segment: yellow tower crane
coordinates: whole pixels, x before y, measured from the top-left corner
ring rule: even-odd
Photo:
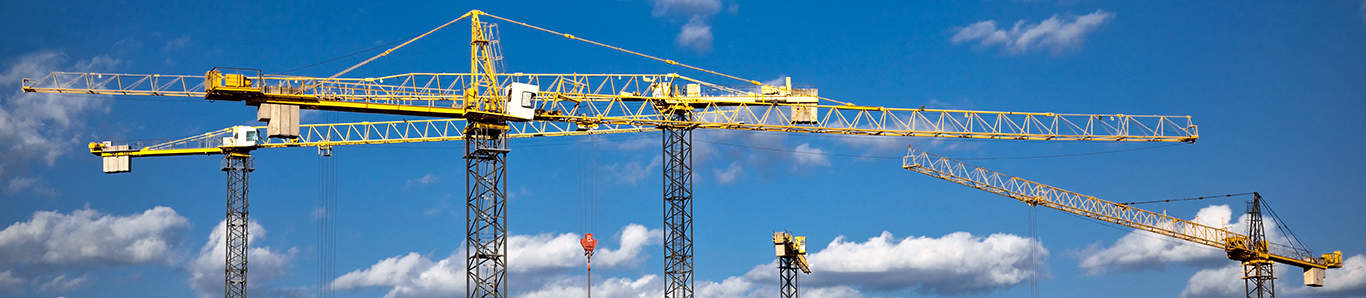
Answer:
[[[775,248],[775,253],[778,260],[778,264],[780,284],[780,297],[787,298],[794,298],[799,297],[798,292],[797,270],[801,270],[804,274],[811,274],[810,265],[806,258],[806,240],[804,236],[795,236],[787,232],[774,232],[772,238]]]
[[[227,248],[225,256],[225,297],[244,297],[246,292],[248,239],[247,234],[249,191],[249,173],[254,171],[251,155],[254,150],[300,147],[316,147],[329,155],[333,146],[456,141],[463,140],[463,120],[445,119],[415,120],[299,125],[300,135],[293,139],[265,138],[267,126],[235,126],[170,141],[152,144],[116,143],[112,141],[94,142],[89,144],[90,153],[102,157],[104,173],[123,173],[131,171],[131,158],[194,155],[224,155],[222,170],[227,173],[227,215],[226,222]],[[634,128],[583,130],[561,130],[545,126],[517,126],[514,131],[506,134],[506,138],[519,138],[640,132],[653,130]]]
[[[314,139],[308,126],[298,125],[298,109],[444,118],[452,121],[441,134],[458,134],[465,143],[467,220],[465,238],[468,297],[501,297],[506,295],[506,140],[519,134],[570,134],[575,131],[661,129],[663,137],[665,297],[693,297],[692,174],[692,131],[698,128],[800,133],[1050,141],[1194,142],[1200,135],[1190,116],[1034,113],[864,106],[820,96],[815,89],[792,88],[790,81],[775,86],[625,49],[474,10],[329,77],[314,77],[266,74],[256,69],[214,68],[202,75],[83,73],[56,72],[21,82],[24,92],[183,97],[242,102],[258,108],[257,120],[267,121],[265,138],[258,135],[258,148],[286,147]],[[736,80],[750,87],[732,87],[677,74],[636,74],[520,73],[501,70],[502,60],[497,27],[480,19],[493,19],[712,76]],[[342,75],[466,18],[471,22],[470,73],[411,73],[367,78],[341,78]],[[230,201],[242,201],[239,207],[229,204],[230,223],[245,235],[245,174],[250,171],[249,154],[222,144],[189,149],[223,153],[230,178]],[[105,170],[127,171],[127,158],[135,148],[100,144],[98,149],[111,155]],[[238,297],[246,286],[229,281],[229,292]],[[228,249],[245,256],[245,236],[238,245]],[[245,273],[245,258],[239,263]]]
[[[1303,268],[1304,286],[1323,287],[1326,269],[1343,267],[1341,250],[1314,256],[1308,248],[1296,244],[1283,245],[1268,242],[1262,229],[1262,197],[1254,192],[1254,199],[1249,206],[1250,221],[1248,234],[1243,234],[1220,227],[1214,227],[1134,207],[1129,204],[1117,203],[985,169],[911,148],[902,161],[902,167],[908,170],[1021,201],[1031,206],[1041,206],[1189,242],[1224,250],[1229,258],[1243,263],[1245,286],[1248,297],[1274,297],[1272,263],[1279,263]]]

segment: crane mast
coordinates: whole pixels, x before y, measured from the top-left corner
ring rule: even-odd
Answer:
[[[1066,114],[863,106],[822,97],[815,89],[792,88],[790,80],[779,87],[640,53],[474,10],[328,78],[269,74],[254,69],[212,68],[203,75],[88,73],[54,72],[42,77],[21,81],[24,92],[180,97],[239,102],[258,108],[258,120],[267,121],[266,137],[247,138],[261,128],[230,128],[234,144],[221,135],[193,137],[182,142],[141,147],[100,143],[91,145],[91,152],[105,158],[106,172],[127,172],[130,157],[205,154],[222,154],[235,163],[253,149],[458,140],[465,141],[467,213],[466,242],[467,296],[506,296],[507,233],[506,186],[507,140],[512,137],[570,135],[655,130],[662,131],[665,271],[665,297],[693,297],[693,195],[692,132],[698,128],[771,132],[1045,141],[1194,142],[1200,135],[1190,116],[1109,114]],[[502,60],[496,26],[482,21],[486,17],[686,69],[743,82],[747,87],[732,87],[672,73],[651,74],[510,73],[500,69]],[[414,73],[362,78],[338,77],[466,17],[471,22],[470,73]],[[299,109],[442,118],[446,120],[389,122],[385,128],[362,122],[366,137],[333,139],[331,132],[319,133],[318,129],[340,128],[345,125],[298,125]],[[406,133],[397,137],[370,137],[371,129],[399,128]],[[416,125],[439,126],[445,130],[408,134]],[[245,203],[245,174],[240,193]]]
[[[1263,230],[1260,212],[1261,196],[1257,193],[1249,207],[1252,220],[1247,235],[1221,228],[1206,225],[1122,204],[1109,201],[1021,178],[1008,175],[925,152],[911,147],[902,161],[902,168],[918,173],[1018,200],[1032,206],[1041,206],[1193,243],[1224,250],[1230,259],[1244,264],[1244,275],[1249,297],[1271,297],[1274,289],[1272,263],[1280,263],[1304,269],[1304,285],[1314,287],[1322,286],[1324,269],[1342,268],[1341,251],[1312,256],[1304,249],[1282,249],[1268,244]]]
[[[466,109],[474,112],[466,115],[470,123],[466,128],[465,152],[466,182],[466,227],[465,236],[467,297],[504,297],[507,293],[507,189],[507,155],[510,151],[507,145],[505,120],[491,115],[502,115],[506,110],[501,99],[510,95],[499,94],[500,85],[496,77],[495,57],[490,35],[494,34],[492,26],[487,27],[480,20],[481,11],[476,10],[469,12],[471,24],[471,62],[472,84],[464,92]]]
[[[1274,275],[1274,262],[1252,256],[1242,256],[1241,253],[1229,252],[1230,259],[1252,259],[1242,263],[1245,285],[1245,290],[1247,297],[1263,298],[1275,296]],[[1249,218],[1248,229],[1247,233],[1249,237],[1247,243],[1251,243],[1254,251],[1269,251],[1265,234],[1261,209],[1261,197],[1260,193],[1254,193],[1254,199],[1248,203],[1247,207]],[[1311,280],[1311,269],[1305,269],[1305,284],[1312,284],[1316,282],[1321,285],[1322,280]]]

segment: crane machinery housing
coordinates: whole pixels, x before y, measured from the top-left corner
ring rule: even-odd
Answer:
[[[22,79],[24,92],[179,97],[241,102],[257,108],[257,119],[267,122],[263,138],[260,127],[236,127],[166,143],[148,145],[103,143],[91,144],[91,152],[105,158],[105,172],[128,172],[130,157],[208,154],[224,154],[229,180],[230,243],[227,268],[240,271],[240,280],[230,271],[227,292],[235,298],[244,294],[246,265],[247,173],[252,170],[250,152],[261,149],[460,140],[465,143],[466,177],[466,290],[469,297],[503,297],[507,295],[506,164],[509,138],[661,130],[663,170],[665,297],[693,297],[693,194],[692,131],[708,129],[829,134],[1044,141],[1193,142],[1200,137],[1191,116],[1112,114],[1076,114],[905,108],[858,105],[821,96],[815,89],[793,88],[789,80],[780,87],[638,52],[474,10],[329,77],[264,74],[260,69],[212,68],[203,75],[138,74],[56,72],[34,79]],[[751,87],[732,87],[674,73],[650,74],[510,73],[503,69],[498,29],[492,19],[707,75],[738,81]],[[463,19],[470,21],[470,69],[468,73],[410,73],[377,77],[345,78],[340,76]],[[335,111],[367,114],[430,117],[439,119],[362,123],[299,125],[299,109]]]
[[[1273,262],[1298,267],[1303,270],[1303,285],[1313,287],[1323,287],[1326,269],[1343,267],[1341,250],[1316,256],[1307,248],[1294,241],[1287,245],[1276,245],[1266,239],[1263,229],[1261,212],[1262,200],[1261,195],[1253,192],[1254,198],[1249,204],[1249,231],[1245,234],[1178,218],[1134,207],[1128,204],[1117,203],[985,169],[909,147],[901,163],[904,169],[1021,201],[1031,206],[1041,206],[1197,244],[1224,250],[1229,259],[1240,262],[1244,267],[1244,279],[1248,297],[1274,297],[1274,285]]]
[[[788,232],[774,232],[772,238],[775,248],[775,254],[778,259],[778,263],[780,286],[780,297],[787,298],[794,298],[799,297],[798,292],[797,270],[801,270],[804,274],[811,274],[810,265],[806,258],[806,237],[802,236],[795,236]]]

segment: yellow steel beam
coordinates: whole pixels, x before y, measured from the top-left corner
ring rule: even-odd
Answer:
[[[902,167],[908,170],[1021,201],[1030,205],[1041,206],[1186,241],[1229,251],[1239,247],[1255,247],[1246,244],[1248,236],[1218,227],[1214,227],[1122,204],[1109,201],[989,170],[910,148],[908,155],[903,158]],[[1289,256],[1267,251],[1258,251],[1259,258],[1266,259],[1303,268],[1336,268],[1341,266],[1339,257],[1336,261],[1327,254],[1323,257],[1300,255]]]
[[[256,145],[239,147],[224,146],[223,138],[232,137],[232,128],[227,128],[176,140],[142,146],[133,145],[127,150],[114,150],[102,143],[92,143],[90,147],[92,154],[103,157],[129,156],[138,157],[192,155],[213,155],[262,149],[298,147],[323,147],[357,145],[455,141],[463,140],[465,121],[456,119],[434,119],[427,120],[366,122],[300,125],[300,138],[291,140],[265,139]],[[512,138],[609,134],[651,131],[655,128],[624,126],[601,126],[596,129],[582,129],[569,125],[558,125],[554,123],[530,122],[510,125],[507,137]],[[265,130],[264,126],[252,127],[258,131]]]
[[[673,74],[535,74],[514,73],[498,75],[499,80],[525,82],[543,87],[534,103],[537,113],[534,120],[577,123],[646,126],[681,126],[716,129],[867,135],[1023,140],[1125,141],[1148,142],[1193,142],[1200,137],[1191,116],[1035,113],[818,104],[820,97],[783,88],[777,93],[738,90]],[[253,79],[254,89],[225,91],[205,90],[203,82],[195,85],[193,76],[137,75],[85,73],[53,73],[40,79],[24,81],[23,90],[30,92],[129,95],[183,96],[244,101],[252,105],[264,103],[295,105],[307,109],[452,118],[465,118],[468,114],[461,90],[470,82],[471,75],[455,73],[418,73],[359,79],[333,79],[290,76],[261,76]],[[690,121],[674,121],[662,116],[680,109],[691,111],[695,114]],[[696,95],[683,90],[688,85],[696,85]]]

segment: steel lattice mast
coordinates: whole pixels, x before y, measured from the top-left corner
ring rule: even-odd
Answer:
[[[780,257],[778,260],[779,278],[780,286],[780,297],[785,298],[795,298],[799,297],[798,292],[797,267],[795,263],[795,258],[789,257]]]
[[[497,77],[497,46],[492,41],[496,33],[492,26],[486,26],[480,20],[481,10],[470,11],[471,24],[470,63],[473,82],[464,92],[466,110],[474,111],[466,130],[465,148],[466,170],[466,289],[467,297],[507,297],[507,185],[507,155],[509,151],[506,140],[507,125],[503,118],[490,116],[502,114],[507,112],[500,94],[501,87]]]
[[[902,167],[907,170],[1021,201],[1032,206],[1040,206],[1189,242],[1224,250],[1230,260],[1238,261],[1243,265],[1245,285],[1248,297],[1262,298],[1274,297],[1274,263],[1280,263],[1304,269],[1304,285],[1312,287],[1322,287],[1324,270],[1343,267],[1340,251],[1313,256],[1305,247],[1271,246],[1265,237],[1261,214],[1262,200],[1260,194],[1254,192],[1254,200],[1248,204],[1250,219],[1248,236],[1220,227],[1215,227],[1134,207],[1129,204],[1117,203],[1012,176],[911,148],[902,161]]]
[[[1243,270],[1245,285],[1245,291],[1248,298],[1264,298],[1275,297],[1274,274],[1274,262],[1268,259],[1243,260]],[[1248,202],[1247,207],[1249,217],[1248,234],[1248,242],[1252,244],[1253,250],[1264,251],[1270,251],[1267,245],[1261,209],[1261,195],[1254,192],[1254,197],[1252,201]]]
[[[467,204],[488,217],[467,222],[466,244],[493,249],[485,252],[467,251],[467,292],[498,297],[506,294],[506,250],[496,251],[499,243],[506,247],[506,210],[492,207],[505,205],[507,137],[573,135],[664,129],[664,167],[666,296],[691,298],[693,286],[692,195],[691,132],[697,128],[799,133],[1050,141],[1194,142],[1200,136],[1189,116],[1033,113],[863,106],[818,96],[815,90],[770,85],[585,39],[474,10],[328,78],[228,72],[232,69],[216,68],[201,76],[148,74],[56,73],[23,82],[24,92],[192,97],[241,102],[273,113],[288,110],[283,133],[272,119],[267,139],[257,139],[249,147],[253,149],[309,146],[398,143],[408,141],[467,140],[467,181],[480,181],[483,188],[467,187]],[[730,87],[673,73],[658,74],[501,73],[497,34],[480,17],[495,19],[682,68],[739,81],[754,89]],[[346,73],[464,18],[471,19],[470,73],[415,73],[363,78],[337,78]],[[298,109],[446,118],[441,120],[394,121],[382,127],[365,123],[353,125],[364,129],[363,136],[349,135],[332,140],[333,130],[314,135],[321,127],[300,127],[297,122]],[[144,150],[99,144],[91,146],[91,152],[106,158],[106,171],[112,157],[115,172],[127,172],[127,157],[168,155],[219,154],[247,146],[240,143],[209,146],[172,146],[180,149],[148,148]],[[501,262],[475,262],[473,255]],[[529,90],[517,94],[518,83]],[[465,120],[463,126],[451,124],[458,119]]]
[[[222,170],[226,173],[227,183],[227,199],[225,227],[225,297],[230,298],[238,298],[246,296],[248,276],[247,271],[249,246],[249,223],[248,198],[249,194],[248,175],[253,170],[250,156],[244,153],[225,154]]]
[[[693,297],[694,276],[693,271],[693,225],[692,128],[686,127],[665,126],[661,128],[663,132],[663,176],[665,275],[665,297]],[[673,118],[678,121],[687,121],[689,116],[687,111],[680,111],[673,114]]]

